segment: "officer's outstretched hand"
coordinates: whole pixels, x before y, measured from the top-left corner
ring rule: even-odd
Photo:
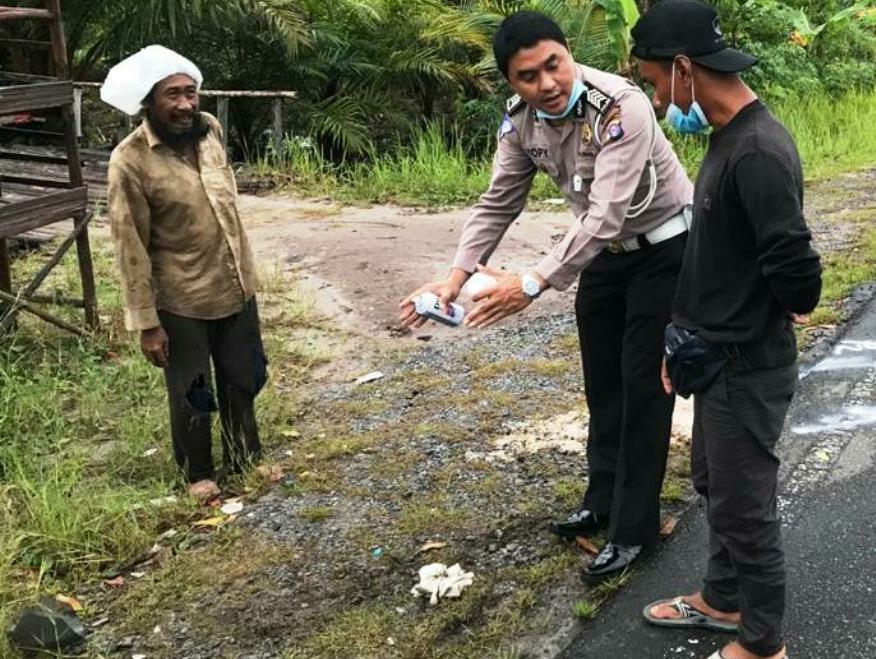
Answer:
[[[491,325],[506,317],[518,312],[527,307],[533,300],[523,293],[521,277],[515,273],[511,273],[479,265],[477,270],[498,280],[496,286],[482,290],[472,298],[476,304],[466,316],[464,322],[467,327],[479,328]]]
[[[404,326],[417,328],[423,325],[427,319],[416,313],[414,299],[424,292],[431,292],[438,296],[443,311],[447,312],[449,303],[454,301],[459,295],[465,279],[461,281],[453,277],[429,283],[418,289],[405,298],[399,305],[400,309],[400,323]]]

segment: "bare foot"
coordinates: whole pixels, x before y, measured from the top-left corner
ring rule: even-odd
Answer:
[[[751,653],[745,649],[737,642],[734,642],[721,649],[720,656],[724,659],[786,659],[786,648],[782,648],[778,653],[765,657]]]
[[[188,492],[192,497],[202,503],[210,500],[218,496],[221,492],[218,486],[213,480],[206,479],[195,482],[189,485]]]
[[[682,600],[697,610],[715,619],[739,624],[741,621],[741,614],[737,612],[728,613],[719,611],[711,607],[704,601],[700,592],[681,597]],[[654,606],[650,610],[650,614],[654,617],[660,619],[680,619],[682,616],[678,609],[672,605],[671,601]],[[731,659],[729,656],[724,659]]]

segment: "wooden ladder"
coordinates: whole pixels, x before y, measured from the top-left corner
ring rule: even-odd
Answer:
[[[18,310],[28,311],[51,323],[79,334],[88,333],[33,304],[39,302],[70,305],[83,308],[87,327],[92,330],[98,327],[97,303],[88,228],[91,215],[87,207],[87,188],[84,183],[74,112],[74,99],[61,16],[60,0],[44,0],[44,8],[31,8],[0,6],[0,22],[29,19],[47,22],[50,36],[49,49],[53,78],[4,72],[0,74],[23,84],[0,87],[0,115],[42,110],[59,109],[65,126],[64,138],[66,158],[56,160],[67,164],[68,181],[59,187],[59,182],[11,176],[3,177],[9,182],[38,186],[42,190],[63,187],[63,191],[45,193],[25,201],[16,202],[0,207],[0,336],[12,326]],[[35,228],[73,218],[74,230],[61,244],[51,258],[29,283],[13,294],[10,262],[7,239]],[[74,242],[76,244],[82,291],[82,300],[53,298],[38,295],[36,291]],[[45,42],[25,42],[18,44],[26,47],[44,47]]]

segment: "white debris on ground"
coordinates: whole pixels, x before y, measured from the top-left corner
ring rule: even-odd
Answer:
[[[472,584],[475,576],[473,572],[465,572],[458,563],[448,568],[444,563],[433,563],[421,567],[419,571],[419,582],[412,588],[411,593],[416,597],[429,595],[429,604],[433,606],[437,604],[439,599],[446,598],[458,598],[464,589]]]
[[[543,451],[556,451],[562,454],[585,454],[588,434],[588,414],[573,410],[545,420],[528,421],[512,425],[508,434],[495,440],[491,451],[468,451],[465,458],[470,461],[483,460],[490,463],[498,461],[507,463],[514,460],[520,455],[532,454]],[[693,398],[686,400],[677,396],[672,426],[672,435],[675,440],[690,440],[693,421]]]

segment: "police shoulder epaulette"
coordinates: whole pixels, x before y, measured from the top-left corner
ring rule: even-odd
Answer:
[[[506,100],[506,113],[509,117],[515,114],[526,105],[525,101],[517,94],[516,94]]]
[[[586,96],[587,101],[599,114],[604,115],[608,113],[615,103],[615,99],[600,90],[589,83],[586,83],[587,87]]]

